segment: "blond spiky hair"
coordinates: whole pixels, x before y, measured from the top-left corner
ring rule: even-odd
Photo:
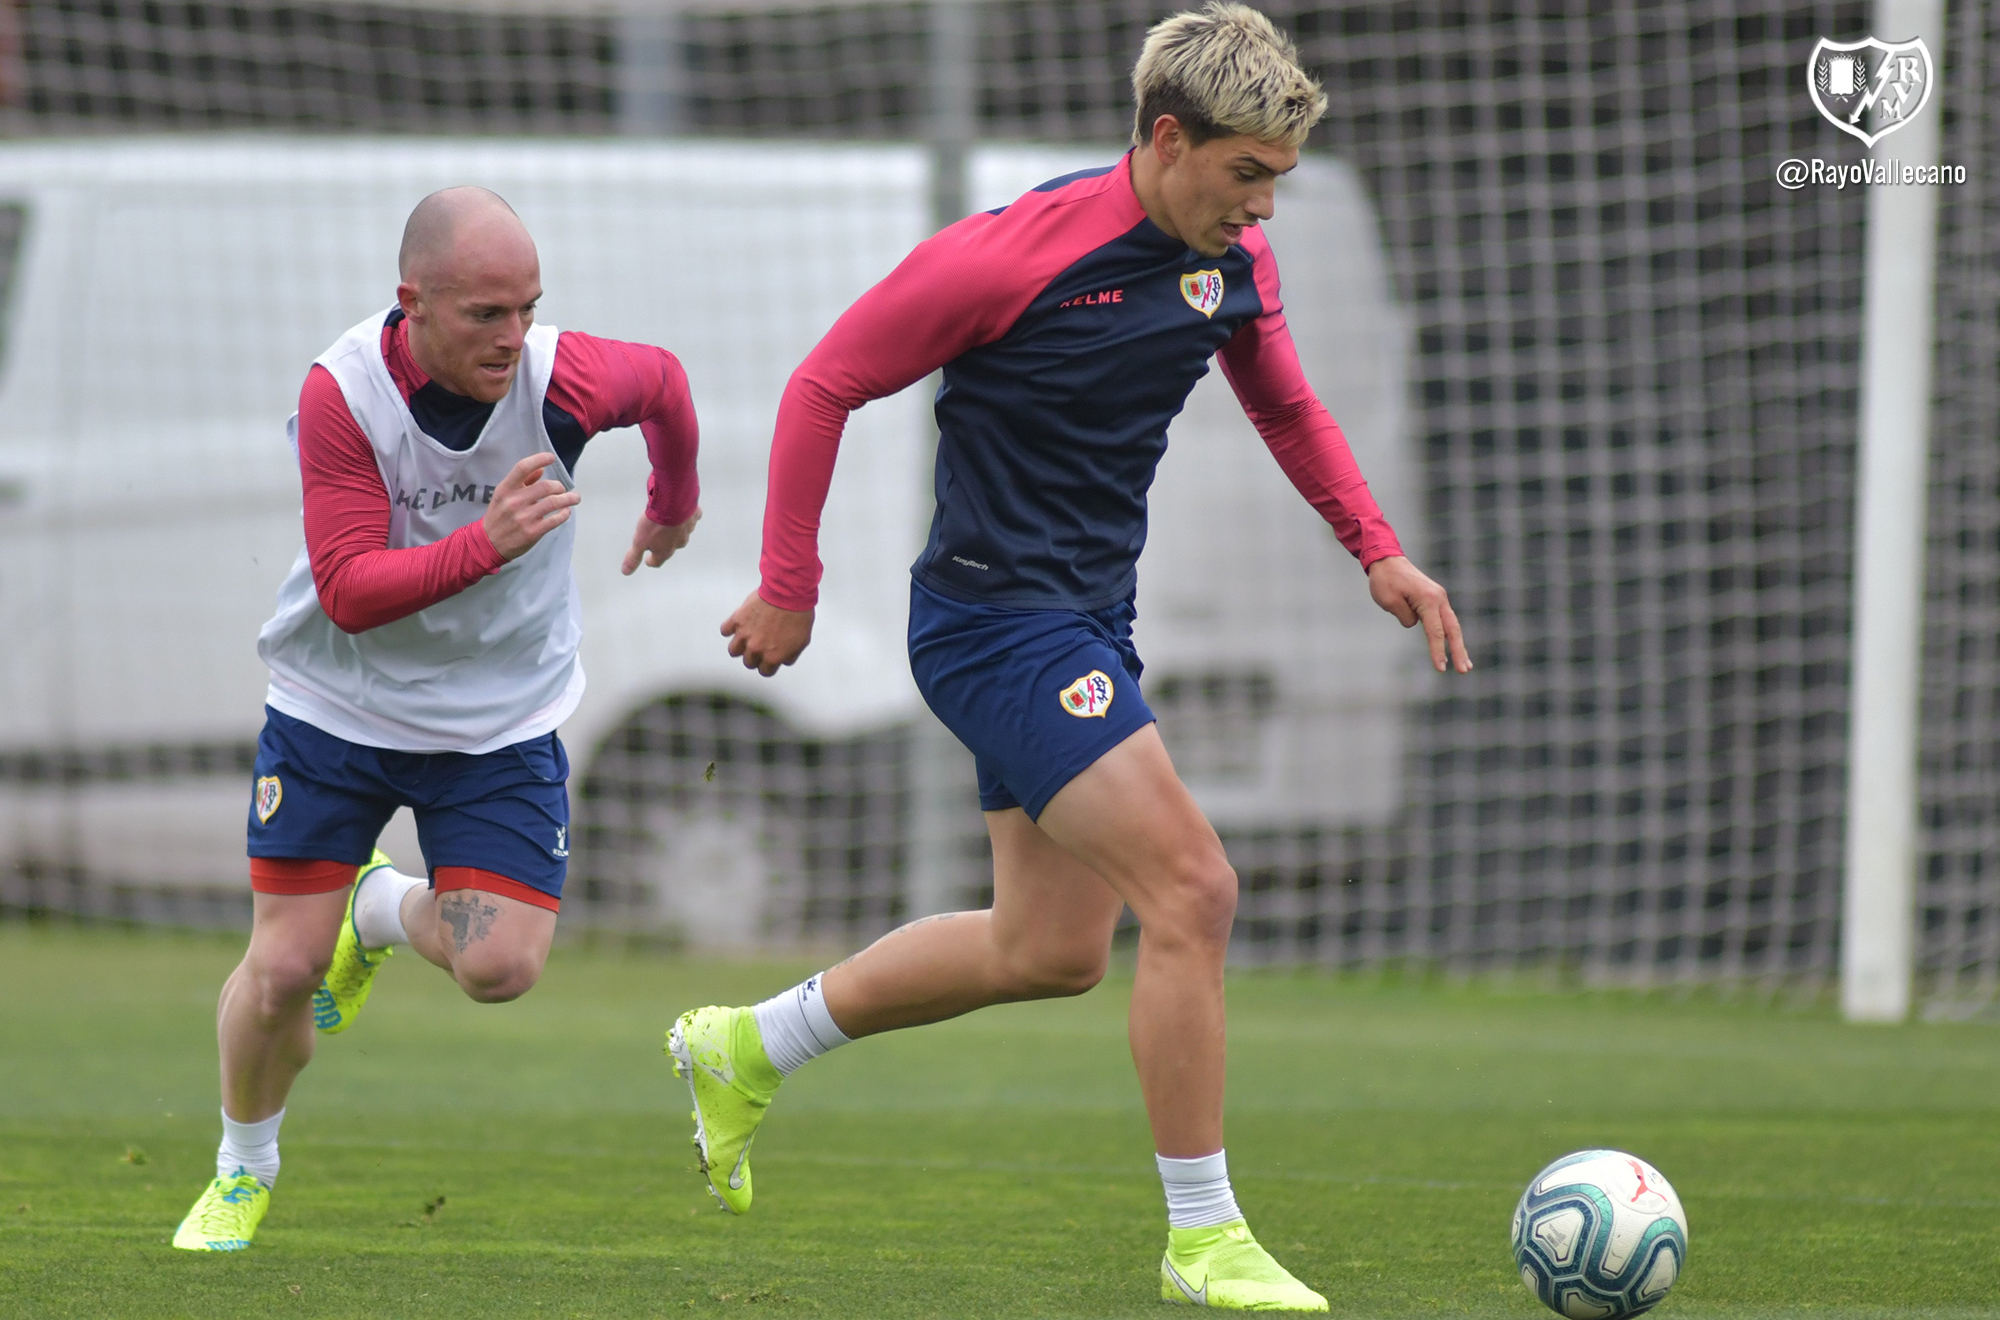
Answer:
[[[1200,10],[1174,14],[1150,29],[1132,76],[1136,110],[1133,142],[1144,146],[1159,115],[1172,113],[1196,145],[1213,138],[1238,134],[1299,147],[1325,111],[1327,100],[1319,84],[1301,68],[1294,44],[1259,11],[1228,0],[1212,0]]]

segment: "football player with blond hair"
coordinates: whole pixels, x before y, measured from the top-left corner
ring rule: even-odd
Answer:
[[[847,414],[941,370],[935,519],[913,573],[908,643],[914,676],[931,709],[974,752],[994,860],[993,907],[911,922],[825,973],[754,1006],[697,1008],[674,1023],[667,1045],[695,1100],[696,1141],[712,1191],[735,1213],[751,1205],[750,1142],[783,1078],[815,1056],[862,1036],[935,1022],[998,1003],[1085,993],[1103,977],[1120,909],[1129,904],[1141,928],[1130,1014],[1130,1044],[1153,1133],[1170,1223],[1160,1289],[1165,1299],[1237,1309],[1326,1310],[1326,1300],[1285,1271],[1253,1238],[1231,1188],[1224,1152],[1224,971],[1238,884],[1218,837],[1175,772],[1144,699],[1131,632],[1148,491],[1173,418],[1215,357],[1278,464],[1361,564],[1373,598],[1406,626],[1422,625],[1437,669],[1472,667],[1444,590],[1409,562],[1370,494],[1339,428],[1305,380],[1284,319],[1275,259],[1259,227],[1326,101],[1288,40],[1252,8],[1214,2],[1153,27],[1136,65],[1134,149],[1115,164],[1046,182],[997,212],[973,215],[933,236],[848,310],[793,375],[780,407],[770,464],[761,585],[723,625],[732,653],[767,676],[799,659],[811,636],[820,570],[815,536]]]

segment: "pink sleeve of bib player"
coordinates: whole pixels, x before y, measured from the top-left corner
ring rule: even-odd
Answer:
[[[976,213],[919,244],[900,265],[845,312],[792,375],[780,403],[770,458],[759,594],[768,604],[796,612],[814,608],[823,569],[816,547],[820,521],[847,416],[868,402],[895,394],[972,349],[1000,339],[1049,281],[1082,256],[1125,232],[1144,217],[1123,178],[1123,162],[1113,174],[1093,176],[1044,192],[1029,192],[999,214]]]
[[[1265,311],[1235,334],[1220,353],[1221,366],[1246,413],[1292,483],[1324,519],[1365,570],[1376,561],[1403,554],[1395,534],[1373,499],[1341,430],[1305,378],[1284,317],[1276,262],[1260,228],[1246,231],[1242,243],[1252,253],[1254,274]]]
[[[686,373],[673,353],[651,345],[623,342],[567,331],[561,333],[546,399],[572,416],[588,437],[614,428],[638,425],[645,440],[652,469],[647,485],[647,518],[663,526],[678,525],[693,515],[700,496],[696,465],[699,431]]]
[[[309,374],[300,399],[299,438],[306,544],[321,608],[342,629],[352,634],[408,617],[465,589],[505,564],[481,523],[471,523],[432,545],[389,550],[390,501],[370,445],[330,373],[316,365]],[[658,348],[566,332],[560,336],[547,397],[577,421],[587,437],[608,429],[637,424],[645,437],[653,470],[648,482],[647,516],[668,526],[690,518],[700,495],[695,467],[698,428],[685,374],[674,355]]]
[[[499,568],[504,562],[480,523],[471,524],[428,546],[388,550],[391,504],[371,447],[329,371],[315,364],[307,377],[299,403],[298,452],[302,477],[305,539],[316,589],[324,613],[342,630],[353,634],[403,618],[456,594]]]

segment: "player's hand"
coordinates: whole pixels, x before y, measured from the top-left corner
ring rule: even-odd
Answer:
[[[785,610],[769,604],[754,591],[722,625],[721,634],[729,639],[729,654],[742,659],[746,668],[753,668],[766,677],[774,675],[779,667],[793,664],[810,642],[815,612]]]
[[[621,575],[631,576],[643,562],[647,567],[659,567],[687,544],[702,513],[698,507],[689,518],[679,524],[665,525],[656,523],[643,514],[640,518],[631,544],[622,561]]]
[[[1448,665],[1463,675],[1474,668],[1464,643],[1459,625],[1444,588],[1415,567],[1406,557],[1396,556],[1376,561],[1368,570],[1370,594],[1379,606],[1396,617],[1407,628],[1421,623],[1425,631],[1433,667],[1443,673]]]
[[[582,496],[544,474],[556,460],[554,454],[540,453],[519,460],[495,490],[483,520],[485,531],[504,560],[518,559],[549,533],[566,522]]]

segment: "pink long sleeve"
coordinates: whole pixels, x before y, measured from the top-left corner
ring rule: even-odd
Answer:
[[[1126,186],[1121,200],[1107,207],[1063,209],[1088,192],[1026,194],[1002,214],[978,213],[921,242],[892,272],[846,311],[792,375],[779,406],[770,460],[759,595],[770,605],[802,612],[815,606],[822,569],[817,545],[820,520],[847,416],[867,402],[897,393],[974,348],[999,340],[1052,279],[1081,256],[1144,219]],[[1123,180],[1122,165],[1117,180],[1107,179],[1094,190],[1108,191]],[[1042,241],[1023,242],[1024,232]]]
[[[696,463],[700,430],[685,371],[674,354],[656,346],[605,339],[567,330],[561,334],[546,399],[573,417],[587,437],[623,426],[638,425],[645,440],[652,469],[648,479],[647,517],[661,525],[677,525],[691,517],[700,499]]]
[[[309,373],[300,397],[298,443],[303,488],[305,538],[318,598],[329,619],[345,632],[356,633],[403,618],[456,594],[499,568],[504,562],[481,523],[475,522],[428,546],[388,550],[391,504],[371,447],[330,373],[316,364]]]
[[[316,364],[301,391],[299,414],[299,451],[304,499],[305,538],[320,605],[336,626],[352,634],[399,620],[459,593],[505,564],[481,523],[472,523],[436,542],[422,547],[387,548],[392,507],[371,447],[330,373]],[[700,495],[696,469],[698,426],[685,372],[672,354],[655,347],[562,332],[546,399],[576,421],[586,439],[604,430],[638,424],[645,438],[653,470],[648,481],[647,517],[671,526],[691,517]],[[397,323],[384,332],[384,361],[406,400],[430,382],[407,351],[407,323]]]
[[[976,345],[998,338],[1034,293],[996,279],[992,266],[980,260],[977,234],[992,217],[979,214],[918,245],[892,273],[852,304],[793,373],[779,405],[770,460],[759,595],[768,603],[787,610],[809,610],[815,605],[822,568],[817,546],[820,519],[848,415],[871,401],[896,394]]]
[[[1305,379],[1283,312],[1275,260],[1260,228],[1245,232],[1243,245],[1253,253],[1255,275],[1265,311],[1235,334],[1219,354],[1222,368],[1246,413],[1290,480],[1365,569],[1379,560],[1404,554],[1395,534],[1373,498],[1342,431]]]

